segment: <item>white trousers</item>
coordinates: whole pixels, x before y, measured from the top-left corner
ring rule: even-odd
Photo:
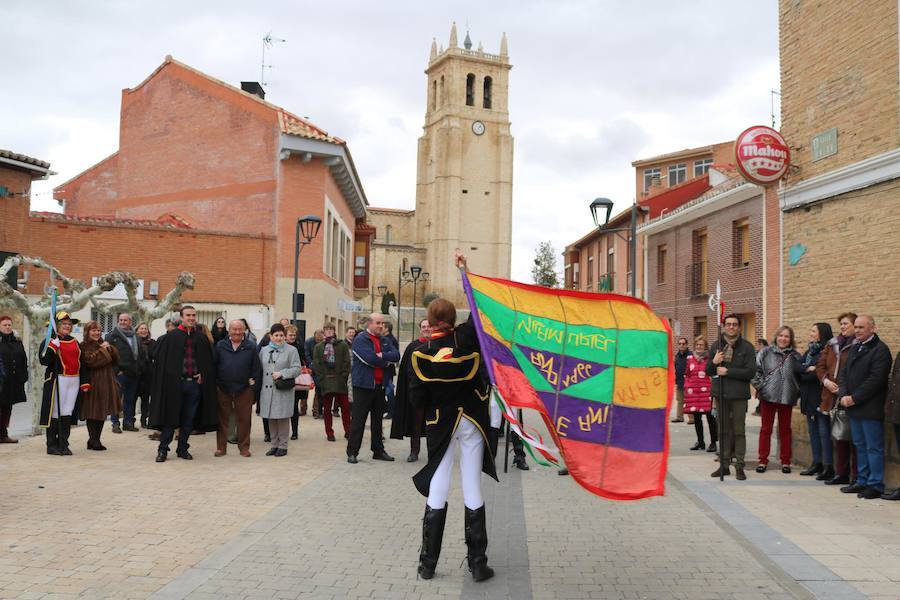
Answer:
[[[462,417],[452,437],[448,448],[431,480],[427,505],[433,509],[443,509],[446,505],[449,492],[456,447],[459,447],[461,480],[465,507],[474,510],[484,505],[481,487],[481,476],[485,446],[483,437],[478,428],[466,417]]]
[[[58,406],[53,407],[51,418],[58,418],[58,416],[71,416],[74,410],[75,405],[80,385],[80,380],[79,376],[64,376],[60,375],[57,380],[57,400]]]

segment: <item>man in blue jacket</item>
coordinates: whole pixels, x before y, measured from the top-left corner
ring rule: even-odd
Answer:
[[[353,402],[350,434],[347,447],[348,463],[356,464],[362,441],[367,416],[371,416],[371,448],[374,460],[394,461],[394,458],[385,452],[382,434],[382,419],[385,409],[385,384],[387,380],[386,370],[400,359],[399,351],[388,338],[383,337],[384,317],[381,313],[373,313],[367,318],[366,329],[355,336],[352,345],[352,363],[351,376],[353,388]]]
[[[225,455],[227,450],[227,438],[231,413],[235,412],[238,435],[238,448],[242,457],[250,457],[250,433],[254,392],[253,388],[262,376],[262,367],[256,345],[245,336],[245,327],[243,321],[236,319],[230,322],[228,328],[228,338],[220,340],[214,347],[213,355],[216,372],[216,383],[219,408],[219,426],[217,432],[217,449],[214,456],[220,457]]]

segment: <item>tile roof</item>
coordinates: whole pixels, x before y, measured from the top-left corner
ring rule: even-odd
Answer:
[[[42,169],[49,169],[51,163],[25,155],[12,152],[8,150],[0,149],[0,158],[6,158],[38,167]]]
[[[53,221],[89,225],[93,224],[100,225],[116,225],[163,229],[194,229],[184,218],[172,213],[165,214],[156,219],[127,219],[95,216],[69,215],[62,213],[39,211],[31,211],[30,216]]]

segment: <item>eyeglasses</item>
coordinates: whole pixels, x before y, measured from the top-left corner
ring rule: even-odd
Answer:
[[[739,323],[733,322],[727,322],[723,325],[726,327],[739,327],[740,325]]]

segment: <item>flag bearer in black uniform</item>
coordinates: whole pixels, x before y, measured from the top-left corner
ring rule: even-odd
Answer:
[[[470,321],[456,327],[456,308],[451,302],[439,297],[429,305],[427,315],[432,328],[432,336],[415,351],[409,364],[409,391],[413,403],[424,408],[428,454],[428,462],[413,478],[416,488],[427,500],[423,522],[423,540],[419,560],[418,573],[424,580],[433,577],[440,552],[447,509],[447,501],[455,451],[459,448],[461,478],[465,507],[465,537],[468,565],[474,579],[479,582],[491,578],[495,572],[486,564],[487,537],[485,507],[481,489],[481,472],[497,480],[494,462],[500,417],[499,409],[492,413],[490,401],[490,385],[484,368],[474,327]],[[457,265],[465,267],[465,256],[457,255]]]

